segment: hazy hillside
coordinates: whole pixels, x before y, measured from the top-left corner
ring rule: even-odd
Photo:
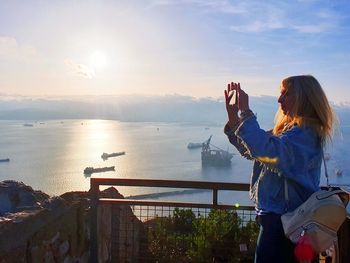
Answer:
[[[155,96],[130,96],[110,97],[99,97],[95,98],[87,97],[83,98],[57,99],[46,99],[20,98],[2,99],[0,105],[0,119],[7,120],[37,120],[60,119],[111,119],[123,121],[168,122],[182,122],[203,123],[215,125],[220,125],[226,121],[226,115],[224,102],[223,98],[206,98],[196,99],[192,97],[177,95]],[[263,96],[261,97],[251,97],[250,100],[251,109],[256,113],[260,122],[263,127],[270,127],[273,123],[274,115],[278,106],[276,97]],[[350,107],[347,105],[336,105],[335,108],[341,122],[345,126],[350,119]]]

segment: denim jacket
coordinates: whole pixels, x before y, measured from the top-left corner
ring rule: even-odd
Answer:
[[[242,121],[238,126],[232,129],[227,124],[225,127],[225,133],[228,137],[230,142],[235,146],[242,156],[254,161],[253,171],[251,176],[250,185],[250,197],[254,202],[258,211],[282,214],[288,211],[292,211],[305,201],[313,192],[319,190],[320,176],[322,157],[322,148],[319,137],[311,128],[295,126],[277,136],[265,131],[260,128],[255,116],[251,116]],[[285,193],[285,179],[287,182],[289,202],[286,200]]]

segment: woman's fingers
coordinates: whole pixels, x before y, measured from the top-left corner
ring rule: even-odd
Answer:
[[[230,82],[232,83],[228,84],[228,92],[230,101],[230,103],[234,95],[234,99],[232,103],[231,104],[239,106],[237,105],[238,103],[238,99],[240,87],[240,83]]]
[[[225,99],[226,107],[226,109],[229,104],[229,102],[227,90],[224,90]]]
[[[232,86],[232,82],[231,84],[228,84],[227,88],[228,89],[224,91],[225,96],[226,104],[229,105],[233,96],[233,93],[231,91],[233,90]]]
[[[227,107],[231,103],[231,104],[236,105],[241,111],[241,104],[239,100],[241,100],[238,98],[243,97],[244,99],[242,100],[245,100],[245,98],[247,95],[241,88],[239,83],[232,82],[227,85],[227,88],[224,93],[225,93],[225,98]],[[234,100],[232,104],[231,102],[234,95]]]
[[[241,88],[239,83],[232,82],[228,84],[227,89],[225,92],[226,104],[227,108],[231,106],[231,108],[236,111],[240,110],[243,111],[249,109],[249,97],[247,93],[243,90]],[[231,102],[231,101],[233,97],[233,102]]]
[[[230,90],[238,90],[240,87],[240,83],[230,82],[232,83],[228,85],[230,85]]]

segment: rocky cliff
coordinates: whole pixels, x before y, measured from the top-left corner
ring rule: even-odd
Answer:
[[[12,181],[4,181],[0,183],[0,263],[41,262],[88,262],[89,254],[89,192],[72,192],[66,193],[58,197],[52,197],[42,192],[33,190],[31,187],[20,182]],[[108,262],[111,258],[112,217],[114,209],[122,210],[124,214],[128,213],[128,219],[138,220],[133,214],[130,207],[113,207],[110,205],[100,205],[98,215],[99,234],[98,238],[99,246],[99,262]],[[101,196],[112,198],[123,198],[115,188],[110,188],[101,192]],[[139,228],[133,228],[133,236],[139,238]],[[125,249],[119,247],[119,252],[128,253]],[[120,240],[119,244],[125,244],[126,240]],[[128,223],[123,222],[126,227]]]

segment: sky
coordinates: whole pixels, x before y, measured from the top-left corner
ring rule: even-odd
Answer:
[[[13,96],[45,97],[125,95],[130,94],[156,95],[177,94],[199,98],[222,96],[227,83],[231,81],[240,82],[248,94],[254,96],[278,96],[280,81],[289,75],[312,74],[319,80],[330,100],[337,103],[350,102],[349,82],[350,64],[350,0],[255,1],[197,0],[113,0],[97,1],[60,0],[40,1],[0,0],[0,97]]]

